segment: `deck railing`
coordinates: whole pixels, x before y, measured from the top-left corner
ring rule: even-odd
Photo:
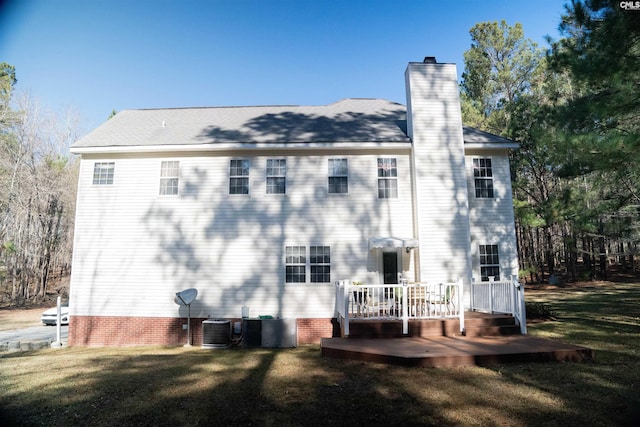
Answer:
[[[491,313],[500,313],[513,315],[523,334],[527,334],[524,288],[518,281],[514,275],[510,280],[494,281],[491,277],[489,281],[472,282],[471,293],[471,309],[475,311]]]
[[[460,331],[464,331],[464,309],[462,305],[463,286],[461,281],[454,283],[439,283],[435,284],[415,283],[410,284],[403,280],[398,284],[370,285],[355,285],[349,280],[336,281],[336,303],[339,319],[342,323],[344,334],[349,336],[349,320],[354,319],[394,319],[403,321],[403,334],[408,334],[408,320],[419,319],[460,318]]]

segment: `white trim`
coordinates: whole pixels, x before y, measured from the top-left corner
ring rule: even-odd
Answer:
[[[498,149],[502,150],[511,149],[517,149],[520,147],[520,143],[488,143],[468,142],[464,142],[464,147],[465,151],[468,149]]]
[[[413,143],[409,142],[336,142],[314,143],[235,143],[209,144],[191,144],[187,145],[173,144],[169,145],[131,146],[75,147],[71,147],[69,151],[73,154],[97,154],[120,153],[148,153],[177,151],[184,152],[197,152],[241,150],[248,150],[265,149],[269,150],[278,149],[283,149],[322,150],[329,148],[333,149],[356,150],[381,149],[395,150],[410,149]]]

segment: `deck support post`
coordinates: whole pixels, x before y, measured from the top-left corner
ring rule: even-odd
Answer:
[[[406,279],[401,279],[402,289],[402,313],[403,331],[403,335],[409,335],[409,321],[408,298],[408,286],[407,288],[408,283]]]
[[[464,321],[465,322],[464,314],[465,310],[464,309],[463,302],[464,282],[462,278],[457,281],[458,289],[456,293],[458,301],[457,301],[459,312],[459,324],[461,336],[466,334]]]
[[[343,295],[344,319],[344,337],[348,337],[350,333],[349,328],[349,296],[351,292],[351,282],[343,279],[342,284]]]

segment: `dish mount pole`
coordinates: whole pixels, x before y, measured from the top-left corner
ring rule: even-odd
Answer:
[[[187,333],[187,343],[183,346],[186,347],[192,347],[191,343],[190,324],[190,303],[187,304],[179,293],[176,293],[176,296],[180,299],[183,304],[183,305],[187,306],[188,310],[188,314]]]
[[[190,306],[192,302],[196,299],[197,295],[197,289],[191,288],[174,294],[176,295],[175,301],[177,304],[186,306],[188,310],[187,336],[187,342],[183,347],[191,347],[190,317]]]

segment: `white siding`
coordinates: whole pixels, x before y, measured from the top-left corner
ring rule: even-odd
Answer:
[[[501,278],[505,279],[518,274],[518,264],[512,193],[508,153],[504,151],[492,150],[474,150],[466,153],[466,164],[469,194],[471,233],[471,247],[473,276],[476,280],[480,281],[480,271],[478,245],[498,245],[499,251]],[[490,158],[492,163],[494,198],[476,198],[473,171],[473,158]]]
[[[453,281],[463,278],[468,287],[471,271],[469,248],[470,237],[466,178],[465,173],[461,118],[456,69],[454,64],[433,64],[411,63],[406,72],[409,132],[413,139],[415,160],[416,202],[420,247],[420,264],[421,280],[430,282]]]
[[[84,156],[81,162],[71,292],[73,315],[182,317],[187,313],[174,303],[175,292],[193,286],[200,292],[190,311],[193,317],[240,317],[242,306],[249,305],[253,317],[261,314],[285,317],[330,317],[334,315],[334,284],[284,284],[284,246],[289,245],[325,245],[331,247],[331,279],[375,280],[379,273],[372,270],[374,252],[368,251],[368,239],[373,236],[413,236],[410,165],[409,152],[342,152],[338,154],[282,151],[273,152],[209,154],[203,153],[169,156],[136,155]],[[398,159],[399,199],[377,199],[377,157],[394,157]],[[327,194],[327,158],[349,158],[349,195]],[[228,195],[228,167],[231,158],[248,158],[250,162],[250,195]],[[266,158],[287,158],[287,195],[266,194]],[[179,196],[158,196],[161,160],[180,160]],[[114,185],[92,185],[93,164],[97,161],[115,161]]]

